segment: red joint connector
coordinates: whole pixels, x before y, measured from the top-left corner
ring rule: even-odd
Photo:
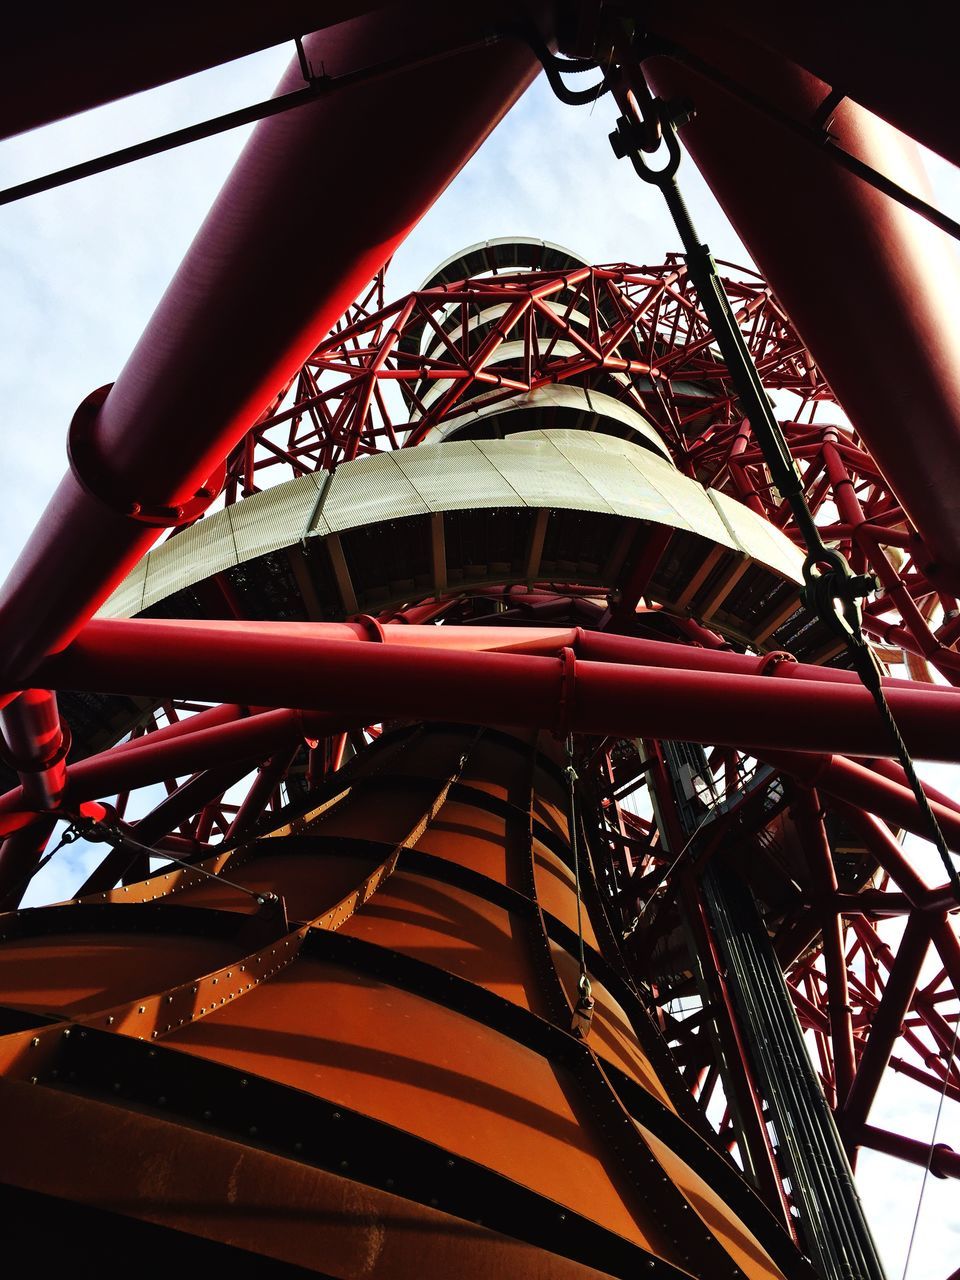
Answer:
[[[381,643],[386,643],[386,638],[383,627],[379,621],[371,615],[365,614],[358,614],[351,620],[363,627],[370,641]]]
[[[757,668],[757,674],[763,676],[774,675],[781,664],[788,663],[796,664],[798,660],[791,654],[785,651],[772,651],[764,656],[759,662]]]
[[[113,512],[147,526],[159,528],[175,528],[195,521],[204,513],[222,490],[226,477],[226,460],[222,462],[203,485],[192,497],[179,504],[150,504],[130,499],[114,490],[112,483],[104,480],[100,463],[96,456],[95,425],[100,410],[113,384],[107,384],[90,393],[77,408],[68,430],[67,452],[70,469],[77,482],[84,491]]]

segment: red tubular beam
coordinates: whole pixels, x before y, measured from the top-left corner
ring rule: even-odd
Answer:
[[[838,889],[838,884],[829,843],[823,823],[816,792],[802,792],[792,808],[811,872],[821,924],[824,961],[827,984],[831,1043],[835,1075],[836,1106],[841,1106],[847,1097],[855,1075],[855,1053],[844,944],[843,921],[830,904]]]
[[[24,691],[14,703],[0,711],[0,724],[12,763],[20,775],[22,790],[26,806],[33,809],[56,809],[62,800],[66,781],[66,756],[68,744],[60,721],[55,694],[47,690],[32,688]]]
[[[870,767],[882,776],[903,786],[909,785],[902,766],[896,761],[885,759],[878,759],[870,762]],[[955,798],[948,795],[924,780],[923,784],[925,792],[929,799],[934,800],[939,804],[951,809],[960,814],[960,802]]]
[[[875,756],[885,734],[869,692],[856,685],[577,661],[568,647],[560,660],[514,653],[467,653],[382,644],[315,640],[306,626],[287,629],[275,624],[191,624],[153,620],[93,623],[66,651],[41,665],[43,680],[57,688],[162,695],[175,687],[181,696],[230,701],[245,697],[272,706],[305,705],[346,717],[354,713],[357,691],[362,689],[365,708],[376,708],[377,717],[458,718],[480,724],[502,723],[587,732],[663,737],[768,750],[835,751]],[[910,749],[919,757],[950,760],[960,757],[960,699],[955,691],[922,685],[889,688],[888,699]],[[875,787],[897,787],[864,769]]]
[[[220,796],[230,786],[239,781],[248,768],[247,764],[222,765],[218,763],[204,773],[197,774],[168,796],[152,811],[132,827],[133,838],[151,848],[183,822]],[[107,891],[123,878],[126,883],[149,873],[149,856],[122,846],[110,850],[77,892],[76,897]]]
[[[126,653],[216,643],[234,646],[277,645],[289,656],[300,645],[316,646],[330,643],[377,643],[408,648],[557,656],[566,648],[573,648],[579,660],[735,676],[776,675],[777,680],[793,680],[863,689],[858,676],[850,671],[795,662],[787,655],[750,656],[723,650],[588,631],[575,627],[479,626],[449,627],[377,622],[321,623],[123,619],[96,619],[88,623],[70,651]],[[930,686],[925,682],[889,678],[884,681],[885,689],[930,693]],[[934,697],[960,696],[960,691],[938,687]],[[209,712],[203,712],[183,723],[185,731]],[[54,663],[39,668],[44,674],[61,669]]]
[[[853,423],[932,554],[924,570],[951,591],[960,583],[960,350],[957,326],[958,269],[948,241],[928,224],[836,165],[822,149],[804,142],[774,120],[678,62],[660,57],[645,65],[660,96],[692,100],[697,115],[682,131],[684,141],[758,266],[797,327]],[[780,56],[723,27],[717,6],[702,14],[698,4],[695,18],[683,6],[658,11],[656,29],[795,119],[809,123],[829,93],[829,86]],[[907,187],[924,181],[913,148],[884,123],[854,103],[845,100],[835,113],[830,129],[844,148]],[[890,90],[900,96],[900,80],[894,79]]]
[[[327,0],[320,6],[313,0],[273,0],[270,5],[252,4],[231,6],[228,21],[218,5],[198,5],[190,0],[167,0],[161,9],[131,5],[124,0],[99,0],[94,13],[67,0],[54,0],[39,10],[26,5],[4,15],[5,99],[0,136],[7,137],[131,94],[140,92],[338,22],[382,5],[379,0]],[[39,75],[37,70],[48,66],[56,57],[56,74]],[[70,57],[57,57],[52,32],[59,48],[70,49]]]
[[[837,808],[882,868],[898,886],[913,909],[923,910],[929,890],[923,880],[904,856],[902,849],[886,825],[873,815],[855,806],[841,803]]]
[[[194,733],[202,729],[212,728],[237,721],[251,714],[251,709],[235,703],[222,704],[170,723],[146,735],[152,745]],[[112,747],[110,752],[121,753],[130,750],[137,750],[142,744],[142,738],[135,738]]]
[[[72,464],[0,594],[0,631],[6,636],[3,686],[22,685],[41,654],[61,648],[156,539],[156,529],[127,513],[133,509],[180,508],[201,491],[228,453],[376,271],[382,266],[533,77],[537,65],[530,50],[516,39],[484,44],[501,11],[496,4],[453,5],[425,0],[416,6],[390,7],[305,40],[307,58],[333,77],[409,58],[411,65],[386,77],[367,77],[294,111],[265,120],[257,127],[133,353],[101,406],[89,401],[71,433]],[[385,145],[385,139],[412,136],[429,120],[430,146]],[[278,92],[302,87],[302,71],[295,57]],[[424,58],[424,32],[437,50],[461,50],[445,56]],[[231,378],[210,377],[210,370],[230,364]],[[332,179],[350,196],[330,199]]]
[[[88,799],[100,798],[204,769],[214,760],[219,765],[267,757],[282,745],[309,736],[342,730],[346,717],[328,717],[322,714],[280,709],[240,720],[163,738],[160,731],[73,764],[67,773],[64,799],[74,805]],[[48,806],[34,805],[23,786],[0,797],[0,832],[20,826],[27,811]],[[358,713],[349,723],[363,723],[363,713]]]
[[[955,127],[955,33],[949,29],[948,10],[936,0],[921,0],[910,7],[908,21],[900,7],[863,0],[846,0],[841,7],[828,0],[806,0],[801,20],[787,8],[758,0],[725,0],[721,10],[724,22],[741,36],[797,62],[819,78],[932,149],[960,165],[960,145]],[[687,0],[683,8],[686,20],[691,23],[707,12],[715,17],[718,8],[701,0]]]
[[[288,769],[297,751],[299,744],[292,750],[288,747],[277,751],[260,769],[257,777],[241,804],[233,821],[225,834],[225,840],[230,841],[243,835],[256,821],[261,815],[275,788]]]
[[[912,916],[908,921],[880,1003],[877,1009],[852,1087],[840,1113],[841,1129],[849,1144],[855,1147],[880,1083],[914,995],[929,941],[925,923],[918,916]]]
[[[713,648],[696,648],[672,643],[577,629],[575,646],[578,656],[591,660],[737,675],[751,675],[775,672],[778,679],[799,680],[862,687],[858,676],[854,672],[796,662],[786,654],[779,661],[772,655],[756,657]],[[889,678],[883,682],[886,689],[916,689],[921,686],[916,682]],[[511,628],[510,635],[519,637],[527,629]]]
[[[859,1136],[859,1141],[862,1145],[925,1168],[929,1159],[930,1172],[940,1179],[960,1178],[960,1154],[946,1144],[938,1143],[931,1149],[930,1144],[865,1124]]]
[[[873,770],[840,756],[817,755],[760,748],[760,755],[764,761],[825,793],[856,806],[924,838],[929,838],[929,830],[910,788],[879,776]],[[948,846],[955,851],[960,851],[960,814],[931,800],[931,807],[943,831]]]
[[[56,824],[56,819],[51,816],[43,816],[16,831],[0,844],[0,911],[16,910],[29,884],[30,878],[49,841]]]
[[[943,1090],[944,1080],[942,1076],[936,1075],[898,1057],[891,1057],[889,1065],[890,1069],[930,1088],[938,1095]],[[948,1081],[944,1097],[956,1102],[960,1102],[960,1087]]]
[[[833,900],[833,906],[841,915],[850,916],[866,915],[871,918],[891,918],[908,914],[912,908],[905,894],[897,892],[889,892],[871,889],[864,889],[857,893],[837,894]]]

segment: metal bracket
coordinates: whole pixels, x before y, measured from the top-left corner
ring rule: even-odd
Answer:
[[[110,484],[105,485],[101,477],[102,469],[96,454],[94,434],[97,417],[113,385],[107,384],[90,393],[77,408],[70,425],[67,438],[67,454],[71,472],[83,490],[117,515],[157,528],[178,528],[201,517],[221,491],[226,477],[226,461],[221,464],[191,498],[179,504],[153,504],[129,499],[115,491]]]

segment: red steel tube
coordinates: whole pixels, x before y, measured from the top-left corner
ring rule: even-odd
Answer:
[[[955,127],[955,31],[949,30],[948,10],[936,0],[923,0],[911,5],[908,16],[896,5],[875,4],[874,0],[846,0],[839,6],[829,0],[806,0],[800,20],[794,10],[762,0],[725,0],[721,10],[723,23],[744,38],[799,63],[813,74],[942,155],[960,165],[960,145]],[[682,9],[688,25],[700,21],[708,12],[714,18],[719,10],[707,0],[687,0]],[[649,23],[657,30],[656,7]]]
[[[947,912],[957,906],[950,884],[930,889],[906,858],[900,846],[887,828],[878,818],[855,805],[842,804],[839,809],[847,822],[860,837],[872,855],[898,886],[911,909],[925,914],[927,928],[955,990],[960,990],[960,943]]]
[[[261,766],[258,775],[241,804],[235,817],[225,834],[225,840],[230,841],[244,834],[259,818],[275,788],[287,770],[296,752],[296,747],[292,752],[289,746],[279,750]]]
[[[960,291],[957,264],[946,238],[905,209],[834,164],[823,151],[802,141],[775,121],[674,60],[658,58],[647,64],[655,90],[663,97],[693,100],[697,117],[682,129],[683,141],[823,371],[852,422],[932,553],[924,568],[932,579],[952,590],[960,580],[960,348],[955,298]],[[716,7],[693,18],[673,5],[657,13],[661,32],[793,117],[809,123],[828,94],[829,86],[788,60],[724,28]],[[912,145],[864,109],[847,100],[838,109],[830,129],[846,149],[908,187],[923,179]]]
[[[206,620],[94,619],[84,628],[70,652],[93,653],[102,647],[111,654],[222,642],[229,645],[278,645],[285,654],[301,643],[312,647],[332,642],[374,642],[395,646],[475,652],[479,651],[554,656],[569,646],[583,660],[729,675],[752,676],[774,673],[778,680],[797,680],[862,688],[861,682],[854,672],[794,662],[788,655],[750,656],[729,651],[588,631],[577,627],[479,626],[449,627],[368,621],[345,623],[314,623]],[[887,678],[886,688],[930,692],[926,683]],[[939,687],[935,697],[958,696],[960,691]],[[39,668],[44,675],[62,669],[54,662]],[[194,716],[181,732],[199,720]]]
[[[212,707],[158,728],[146,735],[150,743],[154,744],[189,735],[198,731],[234,722],[252,714],[252,709],[233,702]],[[136,750],[142,745],[144,740],[140,738],[134,738],[110,748],[112,753],[121,753],[131,750]]]
[[[827,984],[830,1033],[835,1075],[836,1106],[842,1105],[847,1096],[856,1073],[855,1053],[842,919],[831,907],[831,900],[839,889],[831,851],[815,791],[805,791],[800,794],[792,808],[811,872],[815,898],[815,906],[820,916],[825,973]]]
[[[306,626],[290,630],[276,624],[200,624],[144,620],[94,623],[65,651],[42,664],[43,679],[56,687],[161,695],[175,687],[181,696],[228,700],[245,697],[270,706],[302,705],[348,716],[355,707],[358,689],[378,717],[459,718],[481,724],[506,723],[576,731],[677,738],[723,745],[876,755],[883,742],[881,723],[869,693],[858,685],[579,661],[568,647],[559,659],[512,653],[469,653],[383,644],[316,640]],[[924,685],[889,688],[888,699],[909,747],[919,757],[952,760],[960,754],[960,702],[955,691]]]
[[[819,755],[796,752],[761,749],[759,753],[764,761],[798,778],[806,784],[876,815],[886,821],[928,839],[929,835],[927,824],[909,787],[883,777],[856,761],[847,759],[840,755]],[[949,847],[960,852],[960,814],[931,799],[931,806]]]
[[[219,765],[266,757],[283,745],[304,737],[342,730],[346,717],[281,709],[163,739],[160,731],[72,764],[66,774],[63,799],[74,804],[199,771],[214,761]],[[22,786],[0,797],[0,832],[18,828],[28,810],[53,807],[40,804]],[[363,723],[363,712],[358,712],[349,723]]]
[[[930,1172],[940,1179],[960,1178],[960,1154],[944,1143],[934,1145],[932,1151],[929,1143],[864,1124],[858,1138],[862,1145],[920,1166],[926,1167],[929,1159]]]
[[[0,911],[14,910],[19,904],[29,884],[29,880],[50,839],[56,824],[56,817],[43,815],[16,831],[0,843]]]
[[[929,889],[925,882],[908,861],[901,847],[885,824],[872,814],[854,805],[840,803],[839,810],[873,856],[902,892],[913,909],[924,910]]]
[[[886,759],[878,759],[870,762],[870,766],[873,770],[892,781],[905,786],[909,785],[904,771],[899,762]],[[960,802],[924,780],[923,784],[925,792],[929,798],[948,808],[960,813]]]
[[[750,675],[774,672],[779,679],[811,681],[861,687],[861,681],[854,672],[796,662],[787,655],[756,657],[714,648],[698,648],[665,642],[578,629],[574,648],[583,659],[742,675]],[[917,682],[889,678],[884,681],[885,688],[916,689]],[[522,633],[527,629],[511,628],[511,634]]]
[[[385,0],[327,0],[320,6],[312,0],[275,0],[270,4],[232,5],[228,16],[220,6],[181,0],[169,0],[161,7],[131,5],[124,0],[99,0],[95,12],[66,0],[53,0],[41,8],[19,6],[4,16],[4,64],[5,97],[0,136],[7,137],[235,59],[381,6]],[[56,73],[39,74],[41,68],[50,69],[51,58],[56,60]]]
[[[924,921],[918,916],[911,916],[908,920],[864,1049],[854,1081],[840,1114],[842,1132],[852,1146],[856,1145],[861,1128],[865,1122],[914,995],[929,942],[929,935]]]
[[[0,724],[12,763],[20,775],[22,789],[27,805],[34,809],[56,809],[62,799],[66,782],[66,753],[68,745],[60,720],[55,694],[45,689],[30,688],[24,691],[16,701],[0,711]]]
[[[386,78],[366,78],[291,112],[265,120],[255,130],[133,353],[100,408],[90,407],[72,453],[79,470],[67,473],[0,593],[0,629],[6,638],[3,684],[20,684],[42,654],[62,647],[155,540],[156,530],[126,514],[133,502],[147,508],[178,506],[190,500],[373,274],[381,267],[533,77],[536,59],[518,39],[484,44],[501,8],[487,4],[454,5],[425,0],[416,9],[391,7],[306,39],[310,63],[333,77],[409,57],[410,65]],[[301,69],[295,57],[277,92],[302,87]],[[437,48],[461,51],[423,62],[425,30]],[[409,147],[392,142],[421,132],[428,124],[430,145]],[[210,377],[210,371],[230,363],[231,378]]]

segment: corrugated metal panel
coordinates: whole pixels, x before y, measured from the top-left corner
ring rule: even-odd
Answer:
[[[500,271],[517,269],[568,270],[589,264],[578,254],[553,242],[527,237],[508,236],[477,243],[457,252],[436,267],[420,288],[427,289],[474,275],[487,273],[495,268]]]
[[[254,495],[243,501],[227,508],[233,531],[239,561],[288,546],[303,537],[325,476],[310,474]]]
[[[132,617],[142,609],[145,582],[150,556],[148,552],[108,598],[99,611],[98,616],[108,618],[121,618]]]
[[[466,441],[400,451],[396,456],[404,473],[416,488],[431,511],[525,506],[522,498],[481,451],[476,442]],[[511,442],[490,442],[504,446]]]
[[[528,430],[514,430],[520,421],[511,415],[522,414],[533,430],[564,430],[568,428],[557,421],[557,414],[567,414],[567,425],[575,425],[571,420],[572,415],[582,415],[581,428],[601,434],[608,434],[603,421],[624,429],[613,433],[615,441],[627,433],[644,442],[673,464],[658,431],[637,411],[610,395],[569,384],[559,384],[541,388],[493,403],[484,403],[480,397],[466,410],[446,419],[428,434],[427,441],[432,444],[472,430],[482,423],[495,423],[503,433],[528,434]],[[538,423],[538,410],[547,420]],[[588,425],[593,417],[596,425]]]
[[[779,574],[798,583],[802,581],[803,555],[795,545],[775,526],[743,504],[728,496],[713,490],[708,490],[708,495],[738,543],[752,558],[772,569]]]
[[[233,566],[239,563],[230,517],[227,511],[218,511],[153,550],[148,557],[145,584],[141,608],[148,608],[175,592]]]
[[[542,432],[532,439],[525,433],[521,440],[514,436],[507,441],[477,441],[477,446],[480,451],[519,495],[526,505],[535,508],[562,507],[611,513],[615,510],[601,493],[568,464],[547,433]]]
[[[330,531],[337,532],[385,520],[427,514],[430,509],[398,464],[399,454],[385,453],[366,457],[339,467],[333,475],[323,506],[323,516]]]
[[[572,430],[536,430],[500,440],[454,442],[362,458],[339,467],[328,487],[311,536],[321,538],[332,532],[363,532],[372,541],[388,536],[376,527],[438,512],[475,512],[484,529],[477,531],[485,581],[515,578],[510,521],[537,510],[573,513],[564,520],[597,521],[607,516],[667,525],[747,557],[782,579],[799,582],[801,557],[779,531],[731,499],[707,491],[646,448],[610,436]],[[219,572],[255,561],[301,540],[326,477],[310,476],[292,480],[212,515],[154,550],[119,587],[104,609],[104,616],[132,616]],[[553,551],[593,580],[597,573],[585,563],[587,533],[575,537],[575,525]],[[596,529],[587,540],[596,545]],[[372,587],[365,579],[357,590]]]
[[[617,512],[623,516],[692,530],[697,528],[697,508],[703,505],[703,491],[696,483],[678,475],[669,464],[662,462],[649,452],[625,441],[610,441],[617,449],[611,450],[601,437],[574,431],[554,431],[550,437],[569,464],[575,468],[593,488],[600,492]],[[689,501],[671,501],[665,492],[663,484],[652,481],[651,476],[659,477],[660,470],[673,473],[681,492]],[[725,537],[725,531],[710,504],[706,502],[710,515]]]

